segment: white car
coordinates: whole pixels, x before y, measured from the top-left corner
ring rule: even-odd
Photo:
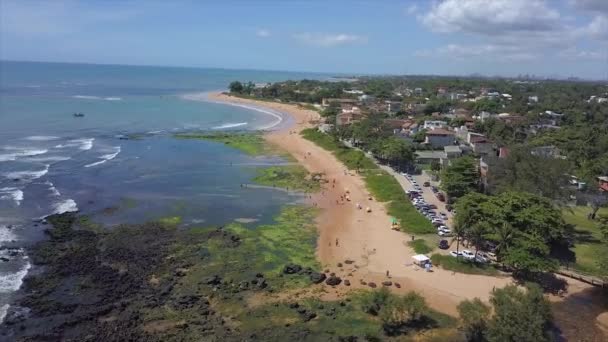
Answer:
[[[463,255],[461,251],[458,252],[454,251],[450,251],[450,253],[449,254],[454,257],[462,257]]]
[[[475,258],[475,254],[472,252],[468,250],[462,250],[462,252],[463,256],[467,259],[473,259]]]
[[[447,230],[441,230],[436,233],[440,236],[445,237],[445,236],[449,236],[451,235],[451,231]]]
[[[448,218],[446,214],[442,213],[440,213],[440,217],[444,220],[448,220]]]

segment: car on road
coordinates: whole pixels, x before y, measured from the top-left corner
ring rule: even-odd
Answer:
[[[473,259],[475,258],[475,254],[472,252],[468,250],[462,250],[462,252],[463,256],[467,259]]]
[[[438,248],[441,249],[447,249],[449,248],[449,244],[447,240],[443,239],[444,240],[440,240],[438,244]]]
[[[463,255],[461,251],[450,251],[450,253],[449,254],[454,257],[462,257]]]
[[[446,214],[444,213],[440,213],[439,216],[444,220],[448,220],[448,218]]]
[[[427,181],[423,183],[423,186],[426,187],[430,187],[430,182]]]
[[[478,254],[476,258],[475,256],[475,261],[479,263],[487,263],[489,262],[489,258],[488,260],[487,258],[483,256]]]
[[[441,229],[443,230],[438,230],[438,233],[436,233],[440,236],[450,236],[452,234],[450,230],[448,229]]]
[[[435,194],[437,195],[436,196],[439,201],[444,202],[445,202],[445,195],[443,193],[439,192]]]

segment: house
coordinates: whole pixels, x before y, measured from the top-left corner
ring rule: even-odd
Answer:
[[[449,145],[453,145],[455,140],[453,132],[446,130],[442,128],[436,128],[432,129],[426,133],[425,143],[430,145],[435,148],[442,148]]]
[[[535,95],[533,96],[528,96],[528,103],[538,103],[539,101],[539,97]]]
[[[429,130],[440,128],[447,126],[447,122],[446,121],[430,120],[425,120],[424,123],[423,128]]]
[[[456,138],[461,141],[465,141],[468,142],[468,136],[469,130],[466,126],[463,126],[459,127],[454,129],[454,130]]]
[[[607,191],[608,193],[608,176],[599,176],[598,178],[597,176],[598,183],[598,187],[600,191]]]
[[[512,100],[512,95],[507,93],[503,93],[502,95],[501,93],[501,97],[504,99],[510,101],[508,100]]]
[[[415,122],[412,120],[408,120],[408,122],[402,125],[401,131],[403,134],[410,135],[416,134],[419,130],[419,125]]]
[[[358,99],[361,103],[369,103],[375,100],[375,96],[364,94],[359,96]]]
[[[451,145],[449,146],[444,146],[444,152],[446,156],[448,159],[457,158],[461,156],[462,155],[462,151],[460,147],[458,146]]]
[[[401,111],[402,107],[402,106],[401,102],[395,101],[385,101],[385,103],[387,107],[387,112],[391,114],[397,113],[397,112]]]
[[[502,113],[498,115],[498,118],[507,124],[518,124],[522,123],[526,121],[526,117],[518,115],[514,115],[507,113]]]
[[[562,158],[560,151],[561,150],[557,147],[552,145],[547,145],[549,146],[540,146],[532,148],[530,152],[532,155],[547,158]]]
[[[350,113],[361,114],[361,110],[359,107],[351,105],[352,104],[343,104],[341,109],[342,113]]]
[[[358,90],[355,89],[351,90],[343,90],[344,93],[351,94],[353,94],[360,95],[365,93],[361,90]]]
[[[454,117],[463,118],[470,118],[471,116],[471,111],[463,108],[460,108],[453,110],[452,113],[454,116]]]
[[[492,92],[488,92],[486,95],[487,97],[491,99],[495,99],[499,98],[501,94],[498,92],[494,91]]]
[[[409,124],[410,124],[412,120],[404,119],[384,119],[383,121],[386,126],[390,129],[394,131],[397,130],[397,131],[401,131],[404,125]]]
[[[349,125],[351,124],[359,121],[365,117],[366,116],[360,113],[341,113],[336,116],[336,125],[338,126]]]
[[[419,164],[430,164],[435,161],[436,161],[443,165],[444,162],[447,161],[447,157],[444,151],[430,151],[420,150],[422,151],[417,151],[415,152],[416,158],[416,162]]]
[[[437,90],[437,94],[438,96],[445,95],[447,92],[447,88],[443,87],[439,87]]]
[[[414,94],[419,96],[422,95],[422,88],[415,88],[414,90]]]
[[[461,93],[450,93],[446,96],[452,101],[456,101],[465,99],[467,96],[467,94]]]
[[[473,152],[478,155],[488,155],[493,153],[494,148],[494,144],[488,139],[484,136],[474,135],[469,137],[469,142]]]
[[[358,100],[352,99],[330,98],[323,98],[322,101],[322,107],[328,107],[332,104],[347,105],[345,104],[356,105]]]

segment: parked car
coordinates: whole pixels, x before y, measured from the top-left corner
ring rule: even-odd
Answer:
[[[437,193],[438,191],[438,190],[435,186],[431,186],[431,190],[433,193]]]
[[[449,248],[449,244],[447,240],[443,239],[444,240],[440,240],[438,246],[439,249],[447,249]]]
[[[468,250],[462,250],[462,252],[463,256],[467,259],[473,259],[475,258],[475,254],[472,252]]]
[[[437,206],[433,204],[429,204],[429,206],[428,204],[429,208],[433,209],[437,209]]]
[[[454,257],[462,257],[463,255],[461,251],[450,251],[450,253],[449,254]]]
[[[430,182],[427,181],[423,183],[423,186],[426,187],[430,187]]]
[[[435,194],[437,195],[436,196],[439,201],[444,202],[445,202],[445,195],[443,193],[439,192]]]
[[[440,217],[444,220],[448,220],[448,218],[446,214],[444,213],[440,213]]]
[[[440,230],[437,234],[440,236],[444,237],[451,236],[451,231],[447,230]]]
[[[475,261],[481,263],[488,263],[489,261],[489,259],[483,256],[478,254],[476,258],[475,256]]]

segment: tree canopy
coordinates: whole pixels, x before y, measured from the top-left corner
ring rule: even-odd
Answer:
[[[447,166],[441,174],[441,187],[446,193],[449,199],[452,200],[463,196],[478,189],[478,185],[479,177],[477,169],[477,163],[475,159],[471,157],[463,157],[452,160],[449,166]]]
[[[564,221],[559,210],[554,206],[550,200],[540,196],[522,192],[506,192],[495,196],[489,196],[477,193],[472,193],[460,198],[456,204],[457,214],[455,218],[455,226],[464,227],[466,237],[476,234],[482,235],[484,240],[492,242],[496,245],[496,254],[500,262],[520,272],[540,272],[555,269],[556,263],[550,256],[552,249],[563,245],[569,235],[569,227]],[[475,229],[482,229],[482,233],[476,233]]]

